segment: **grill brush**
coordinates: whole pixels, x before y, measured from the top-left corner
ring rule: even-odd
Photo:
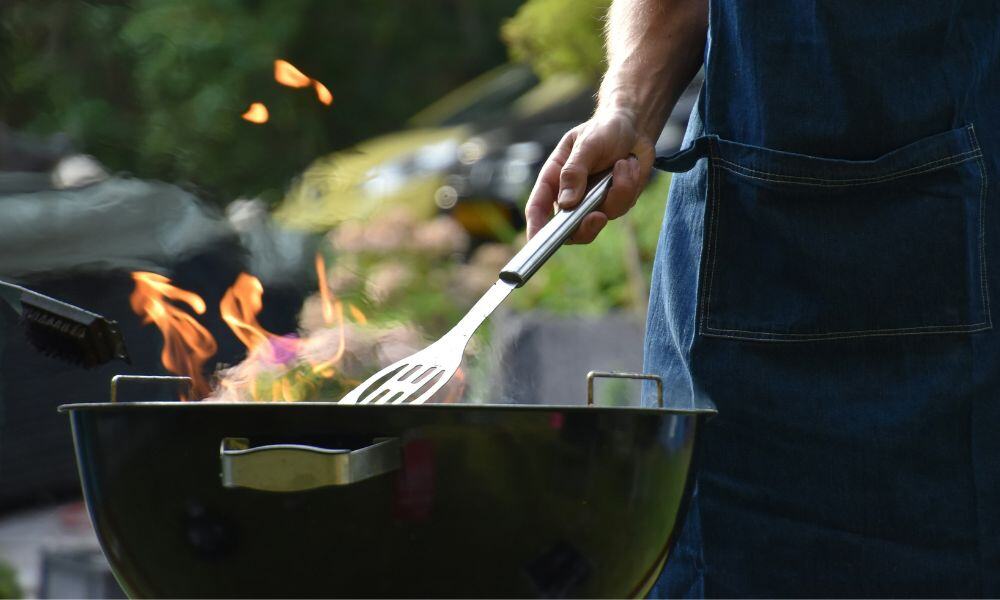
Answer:
[[[42,353],[85,368],[97,366],[118,358],[127,363],[131,362],[126,349],[123,338],[116,322],[80,308],[10,283],[0,281],[0,295],[21,317],[28,339],[34,347]]]

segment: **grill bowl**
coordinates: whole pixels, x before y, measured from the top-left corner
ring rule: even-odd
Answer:
[[[713,411],[632,408],[499,405],[350,406],[325,403],[148,403],[67,404],[59,409],[69,414],[85,499],[103,549],[122,587],[132,597],[615,597],[644,595],[662,568],[690,494],[694,443],[699,423]],[[251,445],[292,444],[351,449],[370,445],[377,438],[398,438],[398,468],[352,484],[289,492],[223,487],[219,445],[224,438],[247,438]]]

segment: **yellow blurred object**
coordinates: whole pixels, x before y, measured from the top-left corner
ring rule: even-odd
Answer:
[[[450,214],[473,237],[496,240],[502,240],[514,234],[512,226],[511,227],[513,207],[492,201],[465,201],[455,205]]]
[[[353,147],[316,160],[295,183],[275,212],[275,217],[283,226],[310,231],[325,231],[348,219],[368,218],[394,206],[405,204],[418,219],[452,207],[458,197],[435,197],[445,184],[445,172],[461,157],[460,146],[470,138],[473,123],[509,114],[519,99],[525,98],[517,114],[550,105],[552,96],[540,92],[530,93],[538,84],[538,79],[525,64],[505,64],[479,76],[449,93],[413,117],[409,122],[410,128],[365,141]],[[312,80],[319,100],[325,104],[333,95],[316,80]]]
[[[458,126],[449,128],[406,130],[372,139],[353,147],[319,159],[307,168],[275,212],[275,219],[285,227],[313,231],[325,231],[345,220],[370,217],[388,208],[402,204],[408,205],[417,218],[435,214],[434,193],[443,184],[443,168],[438,168],[442,163],[455,159],[458,144],[469,135],[467,128]]]

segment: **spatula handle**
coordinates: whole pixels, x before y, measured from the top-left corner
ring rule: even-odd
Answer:
[[[612,184],[612,176],[610,172],[596,176],[596,183],[589,186],[582,201],[571,210],[559,210],[522,248],[503,268],[500,273],[501,280],[521,286],[532,276],[573,233],[587,215],[600,206]]]

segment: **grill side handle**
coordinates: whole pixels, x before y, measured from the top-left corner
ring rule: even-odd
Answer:
[[[663,383],[662,378],[657,375],[642,373],[620,372],[591,371],[586,375],[587,387],[587,406],[594,406],[594,383],[597,378],[609,378],[654,381],[657,391],[657,407],[662,409],[664,407],[663,400]]]
[[[503,268],[500,273],[500,279],[519,287],[529,280],[532,276],[573,233],[581,223],[585,216],[600,206],[612,184],[612,176],[610,171],[597,176],[596,183],[590,185],[581,202],[575,207],[569,210],[559,210],[521,249]]]
[[[401,450],[398,438],[376,438],[371,445],[357,450],[329,449],[304,445],[288,444],[268,445],[251,448],[247,438],[223,438],[220,447],[221,477],[223,487],[249,489],[276,492],[296,492],[331,486],[349,485],[397,470],[401,467]]]

